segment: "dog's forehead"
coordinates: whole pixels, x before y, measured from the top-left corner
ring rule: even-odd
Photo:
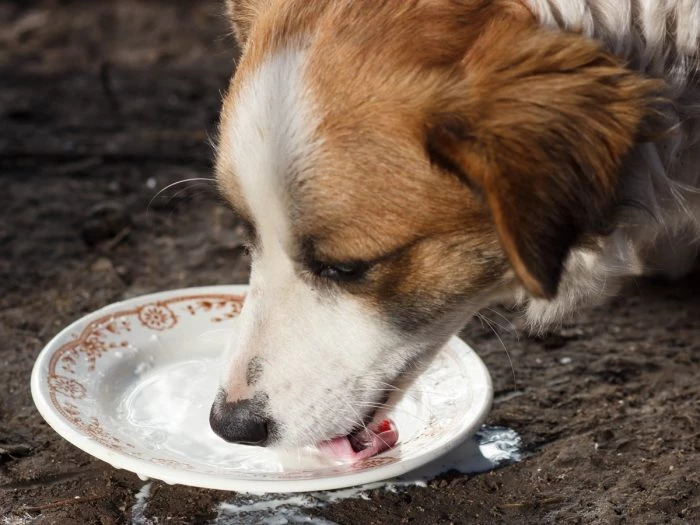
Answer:
[[[314,137],[315,121],[303,80],[304,52],[294,48],[283,48],[266,57],[258,66],[234,82],[227,97],[222,114],[216,171],[220,186],[227,197],[240,212],[248,214],[258,223],[261,217],[267,217],[263,224],[276,224],[277,228],[286,221],[287,202],[285,188],[307,168],[315,154],[317,147]]]
[[[394,107],[386,106],[379,114],[342,114],[317,102],[330,96],[320,92],[303,49],[285,48],[273,53],[238,81],[223,114],[217,171],[221,188],[237,209],[261,227],[275,228],[278,238],[283,228],[287,241],[313,238],[326,256],[341,259],[371,259],[424,235],[459,227],[464,202],[470,198],[467,190],[457,180],[435,171],[416,131],[420,124]]]

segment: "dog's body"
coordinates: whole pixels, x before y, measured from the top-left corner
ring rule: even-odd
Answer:
[[[533,325],[556,319],[591,298],[613,292],[622,277],[651,271],[675,276],[690,268],[700,234],[700,3],[692,0],[327,0],[230,0],[231,14],[244,53],[222,109],[217,175],[223,192],[250,227],[253,260],[250,292],[240,319],[240,335],[232,349],[211,419],[213,428],[226,439],[239,442],[293,446],[345,435],[363,423],[402,373],[436,349],[477,310],[494,301],[513,300],[524,303]]]

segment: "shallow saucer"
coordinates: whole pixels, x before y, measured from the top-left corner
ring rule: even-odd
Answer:
[[[225,443],[210,430],[207,417],[218,386],[218,359],[228,341],[236,337],[235,319],[242,308],[247,286],[213,286],[170,291],[128,299],[91,313],[64,329],[41,351],[32,371],[31,388],[34,401],[43,417],[60,435],[78,447],[113,466],[170,483],[244,492],[296,492],[335,489],[393,478],[421,466],[450,451],[478,429],[490,408],[492,393],[490,377],[482,361],[470,347],[456,337],[451,339],[420,375],[390,401],[387,415],[394,420],[400,432],[397,446],[376,456],[354,463],[337,463],[312,448],[286,451]]]

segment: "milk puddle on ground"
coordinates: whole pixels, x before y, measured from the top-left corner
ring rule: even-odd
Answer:
[[[309,509],[316,509],[347,498],[369,499],[369,490],[380,489],[395,492],[410,486],[426,487],[429,481],[446,472],[453,470],[466,474],[482,473],[513,462],[519,461],[521,457],[521,439],[515,431],[507,428],[483,426],[474,436],[448,454],[418,469],[398,478],[372,484],[338,490],[293,494],[269,494],[257,496],[242,494],[238,494],[226,502],[219,504],[216,509],[218,516],[209,525],[281,525],[292,524],[337,525],[333,522],[320,518],[309,516],[305,511]],[[148,525],[152,522],[143,516],[152,485],[148,481],[136,496],[137,502],[132,508],[132,525]]]

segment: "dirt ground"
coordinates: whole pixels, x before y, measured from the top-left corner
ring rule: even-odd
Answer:
[[[74,319],[114,300],[148,292],[193,285],[246,282],[247,266],[234,221],[208,181],[195,181],[171,187],[149,203],[158,190],[175,181],[210,176],[212,155],[207,136],[214,131],[221,92],[233,67],[233,44],[218,1],[115,0],[110,2],[53,0],[0,0],[0,522],[129,524],[134,496],[143,483],[134,475],[91,458],[56,435],[41,418],[30,399],[29,380],[33,360],[49,338]],[[540,338],[521,331],[517,312],[487,311],[511,356],[513,372],[497,334],[476,320],[462,333],[486,362],[494,378],[496,401],[487,423],[515,428],[523,438],[527,457],[519,463],[477,477],[455,475],[394,494],[376,490],[368,500],[347,500],[313,512],[339,524],[532,523],[700,523],[700,271],[677,283],[639,281],[603,306],[580,312],[575,320]],[[146,515],[153,523],[201,523],[214,518],[214,505],[231,494],[155,483]]]

